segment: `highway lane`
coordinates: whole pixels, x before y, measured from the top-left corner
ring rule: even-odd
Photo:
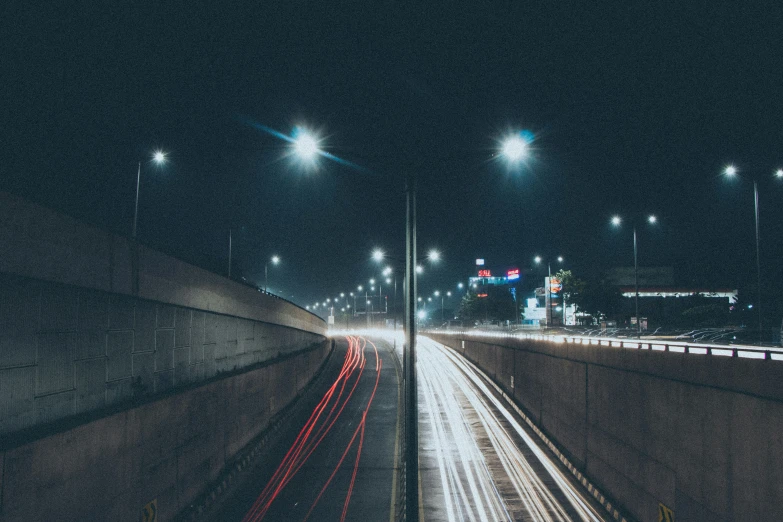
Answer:
[[[542,522],[585,521],[610,520],[606,511],[587,494],[558,460],[553,459],[537,438],[494,391],[473,365],[454,352],[431,340],[420,336],[418,346],[419,431],[422,513],[424,521],[495,521],[516,520]]]
[[[390,520],[396,495],[398,418],[400,377],[391,346],[383,340],[370,340],[356,335],[336,340],[336,347],[323,373],[296,407],[296,412],[261,457],[249,475],[217,508],[204,515],[203,520],[239,521],[247,522],[296,520],[381,521]]]

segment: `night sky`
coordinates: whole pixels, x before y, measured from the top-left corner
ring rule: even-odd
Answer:
[[[418,5],[394,2],[257,2],[244,11],[220,2],[121,7],[97,2],[11,2],[2,7],[2,161],[0,187],[116,232],[131,234],[137,162],[143,160],[139,220],[139,241],[213,270],[225,269],[229,228],[234,228],[235,270],[262,283],[264,259],[278,253],[284,262],[270,271],[270,288],[303,305],[348,291],[377,273],[369,255],[375,246],[401,257],[404,253],[404,174],[414,170],[419,178],[419,252],[437,247],[445,260],[420,278],[421,294],[447,289],[473,273],[475,257],[484,257],[492,268],[530,267],[534,255],[566,257],[566,267],[587,278],[610,267],[633,265],[631,229],[612,230],[608,218],[653,212],[660,218],[655,230],[639,225],[639,259],[642,266],[674,266],[677,283],[735,287],[755,281],[752,177],[759,178],[763,272],[770,285],[780,285],[783,248],[783,183],[771,174],[783,165],[783,52],[783,9],[778,2],[677,1],[673,2],[603,2],[601,7],[573,2],[473,2]],[[290,134],[297,124],[319,133],[324,149],[347,163],[321,158],[316,168],[304,169],[288,155],[289,145],[259,126]],[[531,131],[533,156],[522,168],[511,168],[497,157],[498,142],[511,131]],[[167,151],[169,162],[160,169],[148,160],[157,147]],[[740,169],[740,179],[730,182],[719,175],[728,162]]]

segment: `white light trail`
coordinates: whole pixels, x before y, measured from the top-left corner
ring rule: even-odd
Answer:
[[[595,522],[604,520],[597,510],[550,457],[523,428],[504,403],[490,390],[478,369],[458,355],[426,338],[418,337],[418,364],[419,388],[435,440],[421,440],[422,444],[434,449],[449,520],[492,521],[520,519],[542,522],[562,522],[576,520]],[[518,447],[520,438],[526,446]],[[531,463],[530,454],[536,456]]]

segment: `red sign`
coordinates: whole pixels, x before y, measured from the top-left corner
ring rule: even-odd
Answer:
[[[515,280],[520,278],[520,270],[518,269],[514,269],[507,271],[507,279],[510,280]]]
[[[491,277],[491,271],[487,269],[481,269],[483,270],[478,270],[478,277]]]
[[[481,298],[485,298],[489,295],[485,293],[481,293],[476,295],[478,296],[476,297]]]

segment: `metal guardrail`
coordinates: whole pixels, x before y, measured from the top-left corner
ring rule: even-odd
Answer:
[[[602,346],[627,349],[634,349],[700,355],[710,355],[740,358],[783,361],[783,348],[763,347],[748,345],[726,345],[670,341],[663,341],[640,339],[622,339],[606,337],[537,334],[514,332],[487,331],[471,329],[461,330],[427,330],[420,333],[432,333],[470,337],[484,337],[514,339],[526,339],[561,344],[565,343]]]

